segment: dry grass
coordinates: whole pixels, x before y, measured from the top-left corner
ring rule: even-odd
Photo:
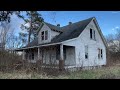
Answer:
[[[27,74],[25,70],[19,71],[15,71],[10,73],[0,72],[0,79],[120,79],[120,67],[118,66],[113,66],[109,67],[104,67],[99,69],[93,70],[78,71],[69,73],[70,74],[64,74],[56,76],[54,76],[46,75],[45,73],[39,74],[41,73],[32,72],[28,73]]]

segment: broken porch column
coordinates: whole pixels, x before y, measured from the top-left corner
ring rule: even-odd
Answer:
[[[61,72],[64,68],[64,63],[63,50],[63,44],[60,44],[60,55],[59,66],[59,70],[61,70]]]

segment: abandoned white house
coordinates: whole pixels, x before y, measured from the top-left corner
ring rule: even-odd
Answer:
[[[40,60],[43,62],[41,63],[50,64],[54,64],[63,66],[63,68],[68,67],[78,67],[95,66],[99,66],[106,65],[106,52],[107,44],[105,39],[103,35],[95,17],[92,17],[75,23],[69,22],[70,23],[66,26],[60,27],[60,24],[56,25],[57,26],[44,22],[43,22],[39,29],[38,35],[36,39],[31,42],[26,46],[22,48],[16,49],[16,51],[23,51],[23,59],[27,60],[34,63],[38,60]]]

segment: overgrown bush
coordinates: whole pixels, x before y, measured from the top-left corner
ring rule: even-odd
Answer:
[[[19,55],[14,53],[10,53],[7,51],[0,51],[0,70],[3,71],[7,71],[14,70],[14,69],[19,62],[21,62],[21,56],[19,56]]]

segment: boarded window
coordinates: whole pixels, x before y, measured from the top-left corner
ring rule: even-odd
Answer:
[[[41,40],[44,40],[44,31],[42,31],[41,34]]]
[[[88,46],[86,44],[85,49],[85,59],[88,59]]]
[[[48,38],[48,31],[45,31],[45,40],[49,39]]]

